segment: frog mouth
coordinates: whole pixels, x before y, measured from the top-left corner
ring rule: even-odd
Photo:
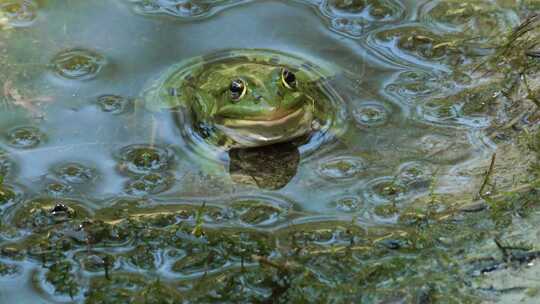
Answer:
[[[235,128],[253,127],[262,126],[270,127],[275,126],[286,125],[302,116],[305,111],[304,106],[297,109],[298,110],[287,112],[281,113],[277,113],[271,116],[270,115],[270,119],[246,119],[224,118],[223,121],[223,125],[228,127]]]
[[[236,142],[235,147],[253,147],[267,145],[285,141],[308,134],[311,130],[311,126],[313,118],[313,114],[309,107],[305,106],[272,120],[223,119],[221,123],[217,124],[216,128],[223,132],[227,136]]]
[[[263,122],[264,121],[277,121],[288,116],[293,115],[304,108],[305,104],[299,104],[288,108],[278,107],[274,108],[266,107],[259,107],[236,105],[227,105],[220,108],[215,115],[218,120],[229,123],[236,121],[240,122],[247,121]]]

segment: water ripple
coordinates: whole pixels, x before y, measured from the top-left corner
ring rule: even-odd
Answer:
[[[133,104],[133,99],[119,95],[107,94],[106,95],[102,95],[97,98],[96,103],[100,108],[104,112],[110,113],[114,115],[118,115],[127,112],[132,108]]]
[[[329,21],[330,27],[333,31],[351,38],[358,38],[367,32],[388,23],[396,22],[404,17],[405,11],[403,4],[398,1],[390,0],[323,0],[318,4],[318,8],[321,15]]]
[[[215,1],[205,0],[128,0],[133,6],[134,12],[141,15],[152,16],[158,16],[163,15],[183,19],[189,19],[206,18],[224,9],[249,1],[250,0],[219,0]]]
[[[19,1],[21,0],[9,0],[0,2],[0,19],[3,17],[7,19],[7,24],[12,27],[27,27],[33,24],[37,16],[38,6],[35,1],[31,0]],[[0,20],[0,25],[3,23]]]
[[[344,180],[349,180],[359,176],[366,168],[366,164],[364,160],[358,157],[348,156],[339,156],[337,157],[331,157],[327,159],[323,159],[319,167],[318,172],[321,176],[327,179],[335,181]]]
[[[505,32],[509,28],[516,26],[519,22],[519,17],[514,10],[504,9],[494,1],[484,0],[469,1],[451,0],[445,1],[430,1],[420,7],[419,20],[428,26],[434,28],[438,28],[444,31],[466,33],[467,35],[486,38]]]
[[[29,126],[25,126],[21,127],[18,127],[11,130],[7,135],[7,140],[10,145],[17,148],[28,149],[33,148],[37,146],[45,140],[45,136],[38,128]]]
[[[353,117],[358,124],[363,127],[374,127],[381,126],[387,123],[391,114],[389,109],[381,103],[377,102],[366,102],[357,106],[353,111]]]
[[[52,63],[55,73],[61,77],[68,79],[79,80],[86,80],[95,78],[102,68],[106,63],[105,57],[96,52],[84,49],[69,49],[71,50],[66,50],[59,53],[52,59]]]
[[[171,166],[172,152],[166,148],[162,148],[157,146],[142,144],[135,144],[122,148],[118,153],[119,164],[118,167],[121,171],[127,171],[136,174],[142,174],[167,169]]]

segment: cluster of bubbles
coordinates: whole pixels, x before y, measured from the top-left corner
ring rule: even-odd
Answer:
[[[61,52],[54,57],[52,61],[53,68],[57,75],[63,78],[75,80],[86,80],[94,78],[101,70],[106,63],[105,58],[100,54],[90,50],[82,49],[69,49]]]
[[[449,32],[461,32],[466,31],[481,37],[488,37],[516,24],[519,19],[515,12],[495,4],[489,0],[466,2],[454,0],[450,1],[430,1],[420,6],[418,19],[426,28],[417,27],[414,22],[410,22],[414,30],[423,31],[431,41],[424,41],[423,50],[428,56],[442,55],[446,48],[432,49],[431,45],[437,45],[436,37],[429,37],[435,34],[427,27]],[[404,4],[397,0],[295,0],[303,4],[315,6],[320,15],[328,22],[330,29],[339,34],[358,40],[383,28],[381,35],[388,37],[385,29],[389,25],[406,24],[409,16]],[[221,0],[217,1],[197,0],[126,0],[133,5],[135,12],[144,15],[166,15],[183,19],[208,17],[221,10],[247,2],[252,0]],[[413,39],[407,37],[408,41],[414,43]]]
[[[0,18],[7,18],[7,24],[12,27],[26,27],[32,25],[37,18],[37,14],[38,6],[34,0],[8,0],[0,2]]]
[[[9,131],[6,139],[9,145],[13,147],[18,148],[26,149],[33,148],[37,146],[44,140],[45,136],[38,128],[30,126],[20,126],[22,127],[17,127]]]
[[[489,37],[493,35],[507,30],[520,21],[514,10],[505,9],[503,5],[498,4],[488,0],[470,1],[466,2],[454,0],[449,1],[434,1],[424,4],[420,9],[420,14],[419,19],[430,27],[452,32],[467,32],[478,37]]]
[[[74,184],[81,184],[86,183],[92,181],[95,177],[94,170],[83,165],[78,163],[66,163],[54,169],[55,174],[61,179],[69,183]]]
[[[400,210],[404,210],[402,203],[427,192],[432,185],[434,173],[433,167],[442,161],[437,158],[420,161],[406,162],[400,165],[392,175],[386,176],[371,177],[371,173],[377,173],[368,162],[357,156],[338,156],[320,160],[318,172],[322,177],[333,183],[350,183],[351,194],[341,195],[329,201],[329,206],[340,212],[368,216],[385,206],[391,206],[395,212],[396,218]],[[456,159],[449,159],[449,164]]]
[[[455,89],[457,84],[466,85],[467,83],[467,79],[462,79],[458,82],[449,81],[452,77],[446,72],[435,71],[429,72],[421,70],[410,70],[398,73],[385,88],[385,92],[392,97],[396,99],[402,99],[412,104],[419,102],[437,94],[444,94],[444,91],[449,91]]]
[[[124,187],[127,193],[135,195],[154,194],[162,192],[170,188],[174,182],[174,177],[170,170],[174,168],[172,164],[174,159],[172,151],[170,149],[153,145],[141,144],[136,144],[122,148],[118,153],[118,169],[131,178]]]
[[[418,120],[439,125],[464,128],[482,128],[488,125],[487,118],[476,116],[470,105],[480,103],[467,100],[466,96],[456,95],[456,92],[465,91],[472,84],[471,72],[479,65],[477,58],[485,56],[491,47],[488,41],[520,23],[515,11],[491,1],[474,1],[470,2],[450,1],[431,1],[423,4],[418,8],[418,18],[409,22],[405,20],[395,27],[377,29],[368,34],[362,43],[376,55],[382,59],[407,69],[396,74],[395,78],[386,84],[385,93],[392,99],[412,107]],[[486,98],[481,96],[475,96],[479,98]]]
[[[174,182],[174,176],[168,171],[172,157],[171,151],[150,145],[132,145],[118,151],[119,171],[131,178],[125,185],[125,192],[134,195],[142,195],[155,194],[167,190]],[[55,74],[63,79],[82,81],[94,79],[107,63],[106,58],[95,51],[77,48],[63,51],[57,54],[52,60],[52,66]],[[89,184],[96,178],[95,170],[76,163],[69,163],[54,170],[54,182],[47,184],[46,191],[49,195],[58,197],[71,193],[81,184]],[[97,97],[95,103],[103,112],[118,115],[130,112],[133,108],[134,100],[128,97],[112,94],[104,94]],[[19,147],[34,147],[43,139],[38,129],[26,127],[14,129],[9,135],[11,145]]]
[[[346,156],[341,156],[339,157],[333,157],[322,161],[318,171],[319,174],[324,177],[333,180],[341,180],[354,179],[358,178],[360,174],[366,170],[366,164],[364,160],[358,157]]]
[[[119,95],[109,94],[105,94],[107,95],[102,95],[98,97],[96,102],[102,111],[113,114],[114,115],[118,115],[130,111],[133,104],[133,100],[129,98]]]
[[[49,196],[55,198],[60,198],[72,195],[83,193],[91,187],[95,185],[99,177],[98,170],[86,164],[77,162],[64,162],[51,168],[50,173],[46,177],[44,181],[44,192]]]
[[[404,209],[399,205],[406,200],[410,200],[414,196],[427,192],[430,188],[433,182],[433,176],[434,172],[433,167],[429,162],[413,161],[415,162],[404,163],[393,176],[388,176],[382,177],[369,181],[363,195],[364,202],[368,202],[371,208],[367,208],[368,212],[380,220],[397,220]]]
[[[178,18],[201,18],[210,16],[218,10],[220,10],[228,6],[235,5],[246,1],[244,0],[219,0],[215,1],[203,0],[128,0],[133,4],[134,10],[138,14],[151,16],[154,15],[165,15]]]
[[[388,122],[391,111],[386,107],[382,104],[378,102],[367,102],[361,104],[354,109],[352,115],[355,120],[360,126],[367,127],[376,127],[381,126]]]
[[[315,6],[322,17],[328,22],[330,29],[338,33],[354,38],[358,38],[370,30],[391,23],[395,22],[404,17],[405,11],[403,6],[399,1],[393,0],[295,0],[298,2],[308,5]],[[183,19],[201,18],[208,17],[219,11],[229,7],[252,1],[253,0],[222,0],[216,1],[196,0],[128,0],[133,6],[135,12],[142,15],[152,16],[153,15],[165,15]]]
[[[50,66],[53,72],[59,77],[70,80],[89,80],[95,78],[106,63],[105,57],[96,52],[84,49],[70,49],[59,52],[53,59]],[[62,197],[73,193],[93,183],[97,176],[95,169],[88,167],[83,164],[73,162],[64,164],[52,169],[52,174],[47,175],[44,192],[51,197]],[[30,26],[37,17],[37,4],[31,0],[22,1],[3,1],[0,5],[0,11],[8,18],[10,26],[17,27]],[[4,136],[6,144],[16,149],[32,149],[44,144],[48,137],[36,126],[19,126],[7,131]],[[104,111],[119,113],[125,110],[127,102],[116,97],[103,96],[99,98],[98,103]],[[0,176],[7,176],[12,166],[10,160],[2,156],[0,160]],[[5,193],[10,193],[10,185],[4,184]],[[10,203],[13,199],[4,201]]]
[[[360,37],[369,31],[387,24],[395,22],[403,17],[405,13],[404,8],[400,2],[392,0],[322,0],[319,5],[319,10],[322,16],[329,21],[330,29],[336,32],[352,38],[356,38]]]

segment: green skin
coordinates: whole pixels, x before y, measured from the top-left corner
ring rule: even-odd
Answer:
[[[175,88],[179,94],[165,94],[163,89],[161,95],[170,106],[182,106],[188,108],[195,126],[207,128],[205,139],[215,145],[228,148],[242,148],[255,147],[290,141],[296,138],[308,135],[318,127],[314,120],[321,118],[320,105],[330,105],[328,97],[316,83],[321,75],[302,69],[303,62],[296,58],[292,59],[273,56],[255,55],[249,57],[244,55],[213,61],[204,62],[204,58],[192,65],[188,65],[165,80],[164,89]],[[242,98],[234,101],[230,90],[231,82],[237,79],[243,80],[247,89]],[[295,74],[297,84],[288,87],[281,76],[284,67]]]

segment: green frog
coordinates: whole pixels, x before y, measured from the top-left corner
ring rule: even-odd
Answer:
[[[336,92],[323,81],[328,72],[298,57],[280,52],[260,49],[248,49],[246,50],[230,50],[203,57],[198,57],[176,65],[166,72],[145,91],[145,102],[153,109],[172,108],[180,108],[184,114],[183,128],[189,124],[199,137],[212,144],[226,149],[259,147],[306,138],[328,126],[334,111],[335,99],[339,98]]]

